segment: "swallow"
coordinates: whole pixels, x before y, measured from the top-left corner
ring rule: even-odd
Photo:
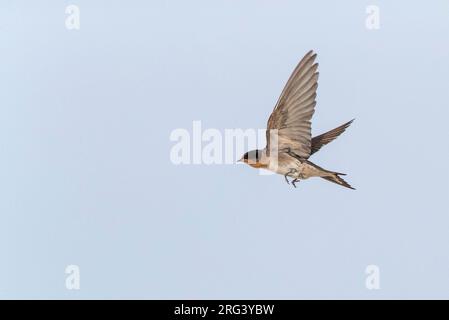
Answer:
[[[296,183],[311,177],[319,177],[347,188],[355,189],[342,178],[346,174],[327,170],[320,167],[309,160],[310,156],[319,151],[321,147],[331,142],[344,132],[350,125],[354,119],[332,130],[312,138],[311,129],[311,120],[315,110],[319,74],[317,70],[319,64],[315,62],[317,54],[310,50],[302,59],[296,67],[287,82],[268,120],[266,132],[267,146],[262,150],[253,150],[245,153],[239,161],[247,164],[255,168],[263,168],[284,176],[286,182],[296,188]]]

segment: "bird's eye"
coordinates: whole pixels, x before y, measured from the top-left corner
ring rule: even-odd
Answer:
[[[243,157],[245,159],[243,160],[248,160],[248,153],[245,153]]]

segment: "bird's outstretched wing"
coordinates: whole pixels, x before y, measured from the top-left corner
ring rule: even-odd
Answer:
[[[267,145],[266,149],[268,154],[272,151],[279,151],[288,150],[300,157],[306,159],[311,155],[311,121],[316,103],[317,80],[319,75],[317,71],[318,63],[314,63],[317,54],[310,50],[299,63],[288,80],[268,121],[266,134],[267,140]],[[277,147],[270,141],[270,132],[277,129]]]
[[[320,135],[316,136],[312,138],[311,149],[311,155],[318,151],[322,146],[327,144],[335,139],[347,129],[351,124],[354,120],[354,119],[334,129]]]

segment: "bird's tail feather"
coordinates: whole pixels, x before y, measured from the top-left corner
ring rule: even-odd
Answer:
[[[330,172],[330,175],[324,176],[321,177],[329,181],[345,187],[348,188],[355,190],[355,188],[354,188],[342,178],[341,179],[340,175],[346,175],[342,173],[333,172]]]

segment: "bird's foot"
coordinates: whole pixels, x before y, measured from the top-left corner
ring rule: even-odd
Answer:
[[[289,176],[295,173],[296,171],[297,173],[297,170],[292,168],[292,169],[289,170],[289,172],[287,172],[284,176],[285,179],[288,184],[290,184],[290,180],[289,182],[288,177]],[[298,180],[296,178],[293,180],[291,181],[295,182]]]
[[[296,188],[296,184],[294,183],[298,182],[298,184],[300,180],[299,179],[295,179],[292,181],[292,185]]]

